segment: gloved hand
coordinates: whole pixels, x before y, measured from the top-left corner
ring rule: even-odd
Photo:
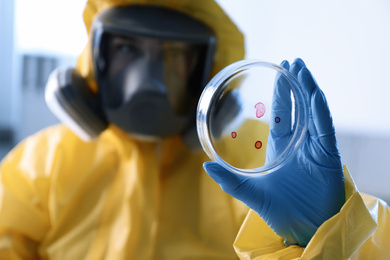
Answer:
[[[255,177],[247,177],[230,172],[215,162],[204,162],[204,169],[218,183],[225,192],[242,201],[261,216],[264,221],[272,228],[274,232],[284,238],[287,244],[297,244],[301,246],[306,246],[320,225],[339,211],[345,200],[344,180],[342,163],[338,149],[331,115],[324,95],[318,86],[314,78],[301,59],[296,59],[290,68],[288,61],[282,62],[281,66],[288,70],[298,79],[309,105],[309,120],[308,133],[301,147],[294,156],[290,158],[286,165],[272,173]],[[272,160],[278,156],[292,137],[291,128],[291,111],[290,92],[281,86],[285,83],[279,78],[276,82],[274,95],[273,110],[278,112],[281,119],[280,123],[271,122],[270,133],[267,148],[267,160]]]

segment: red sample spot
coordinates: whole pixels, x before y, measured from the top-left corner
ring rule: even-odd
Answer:
[[[232,132],[231,135],[233,139],[237,137],[237,133],[236,132]]]
[[[259,102],[254,106],[256,110],[256,117],[259,118],[260,118],[265,114],[266,110],[265,105],[261,102]]]
[[[260,149],[262,146],[262,142],[260,141],[256,141],[255,146],[256,149]]]

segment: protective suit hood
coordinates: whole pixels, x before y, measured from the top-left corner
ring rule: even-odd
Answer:
[[[96,93],[98,89],[94,72],[92,60],[93,55],[92,50],[92,25],[94,20],[102,11],[115,6],[134,5],[144,5],[159,6],[181,12],[194,18],[212,29],[216,36],[216,40],[217,44],[213,64],[211,69],[210,78],[227,65],[244,57],[244,42],[243,35],[219,6],[213,0],[189,1],[175,1],[137,0],[133,1],[129,0],[115,1],[89,0],[86,5],[83,15],[86,28],[89,35],[89,40],[84,50],[78,59],[76,70],[86,79],[91,89]],[[188,132],[188,136],[184,136],[185,141],[191,143],[196,143],[196,130]]]

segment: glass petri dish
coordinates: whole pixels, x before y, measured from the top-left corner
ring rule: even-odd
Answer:
[[[200,142],[204,150],[210,159],[217,162],[227,169],[238,174],[249,176],[256,176],[270,173],[284,166],[300,147],[306,135],[308,118],[308,107],[298,80],[287,70],[280,66],[268,62],[253,60],[242,60],[229,65],[213,77],[202,92],[197,109],[197,131]]]

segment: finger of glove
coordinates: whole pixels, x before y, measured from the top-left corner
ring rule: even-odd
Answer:
[[[318,89],[318,86],[314,78],[311,73],[306,67],[302,67],[297,76],[299,82],[301,86],[309,108],[309,113],[308,128],[310,136],[317,136],[317,133],[313,119],[312,109],[311,104],[311,98],[312,94],[315,89]]]
[[[236,198],[241,200],[245,199],[245,195],[242,191],[246,190],[244,186],[245,186],[248,180],[248,177],[241,175],[236,174],[226,169],[219,164],[213,161],[203,163],[203,167],[208,174],[212,178],[221,186],[222,190]]]
[[[297,58],[297,60],[296,58],[290,67],[289,71],[297,78],[298,76],[299,71],[304,67],[306,67],[306,66],[303,60],[299,58]]]
[[[306,66],[303,60],[299,58],[296,58],[290,67],[289,71],[293,74],[295,78],[298,78],[298,74],[301,69]],[[298,102],[298,100],[295,100],[295,113],[295,118],[298,118],[298,113],[299,109],[297,107],[298,104],[296,102]],[[296,126],[294,123],[293,130],[294,132],[296,127]]]
[[[270,121],[270,130],[273,137],[278,137],[287,135],[291,133],[291,112],[292,108],[290,92],[290,86],[287,80],[281,73],[277,73],[275,81],[273,97],[272,104],[272,113],[271,118],[276,119]],[[281,66],[287,70],[289,70],[289,65],[288,61],[282,61]]]
[[[321,90],[318,88],[313,91],[311,103],[312,110],[313,120],[319,140],[323,147],[329,150],[338,150],[334,127],[331,113],[325,96]]]

